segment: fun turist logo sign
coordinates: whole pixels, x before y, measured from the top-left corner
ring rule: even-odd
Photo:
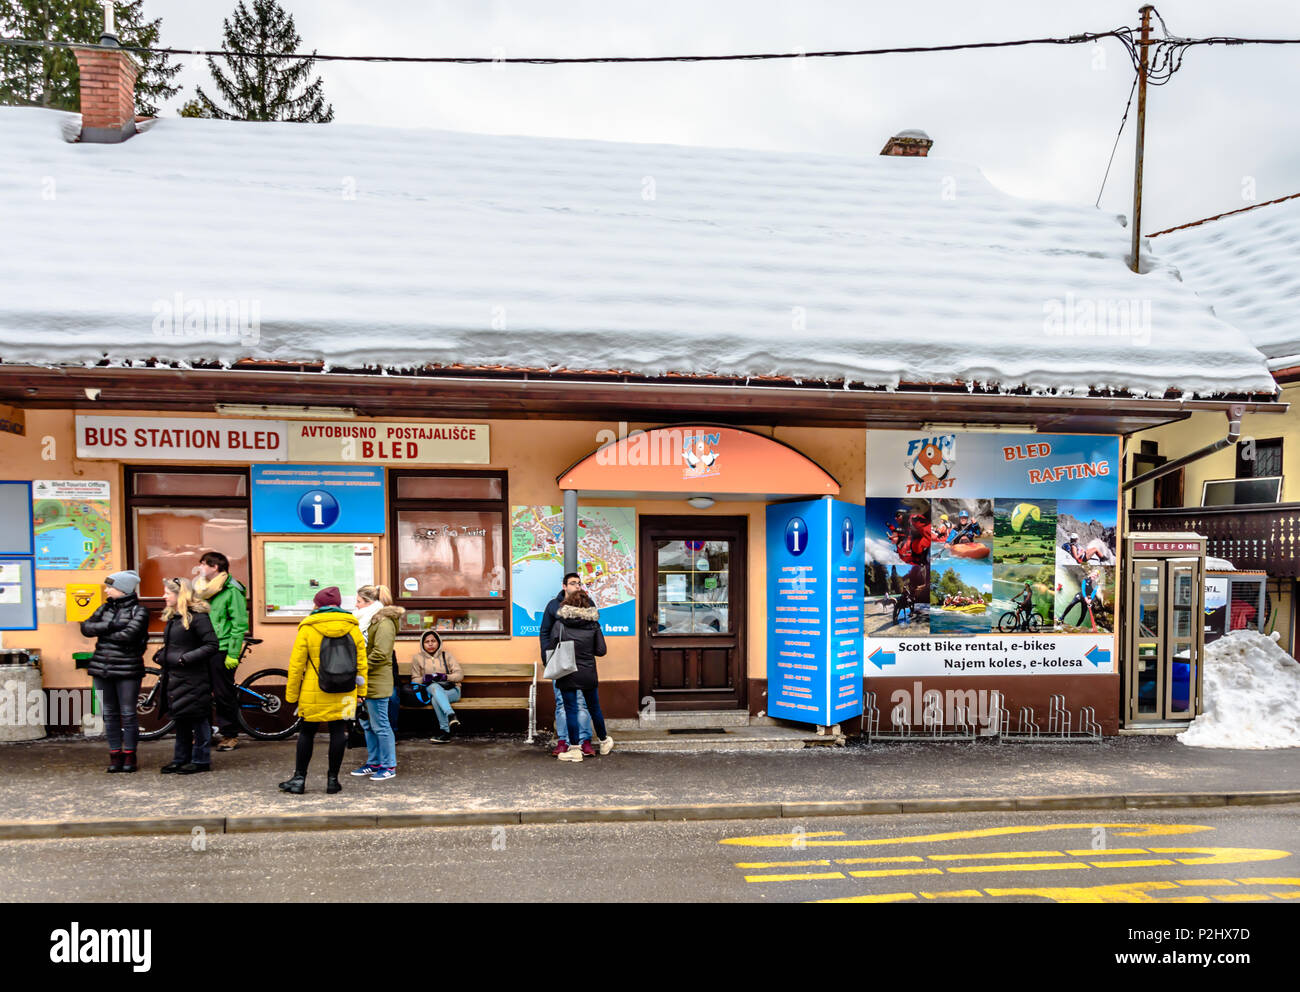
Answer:
[[[1119,439],[1113,436],[958,432],[943,434],[868,430],[866,440],[864,667],[868,677],[956,675],[1108,674],[1115,672],[1115,602],[1119,492]]]

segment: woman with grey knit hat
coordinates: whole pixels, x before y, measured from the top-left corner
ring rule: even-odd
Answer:
[[[102,702],[104,723],[110,749],[108,772],[133,772],[137,770],[136,752],[138,729],[137,700],[144,673],[144,653],[148,639],[148,612],[136,595],[141,576],[135,570],[112,573],[104,581],[104,602],[80,627],[82,636],[97,639],[89,668],[95,688]]]

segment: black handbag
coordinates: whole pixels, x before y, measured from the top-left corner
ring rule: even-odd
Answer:
[[[364,731],[361,725],[361,721],[366,715],[366,700],[358,699],[357,705],[356,718],[347,722],[348,739],[346,744],[349,749],[367,747]]]

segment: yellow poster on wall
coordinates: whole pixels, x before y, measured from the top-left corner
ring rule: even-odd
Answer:
[[[66,586],[66,621],[78,623],[91,617],[103,601],[103,587],[98,584],[87,584],[73,583]]]

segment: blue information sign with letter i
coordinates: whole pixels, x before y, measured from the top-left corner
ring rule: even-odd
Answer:
[[[385,532],[385,505],[384,470],[381,466],[351,465],[300,465],[269,464],[251,466],[253,533],[296,534],[381,534]]]
[[[774,717],[827,727],[862,713],[862,660],[865,508],[829,498],[767,506],[766,524],[767,538],[767,640],[768,714]]]

